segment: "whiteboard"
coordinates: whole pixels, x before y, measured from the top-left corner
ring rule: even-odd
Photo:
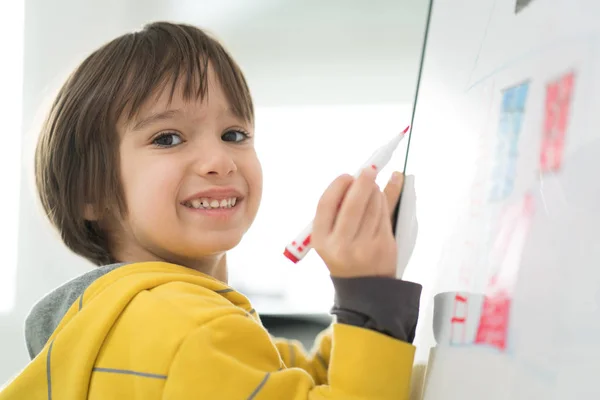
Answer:
[[[420,318],[415,341],[417,362],[428,362],[424,399],[600,399],[600,200],[600,100],[600,0],[435,0],[432,9],[405,171],[414,177],[415,205],[400,207],[400,220],[415,212],[419,231],[403,278],[424,284]],[[435,320],[447,333],[437,344],[433,332],[435,294],[454,291],[443,318]]]

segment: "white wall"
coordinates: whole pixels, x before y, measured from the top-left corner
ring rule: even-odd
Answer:
[[[28,360],[25,349],[22,324],[26,314],[34,302],[44,294],[65,281],[88,270],[91,265],[66,250],[40,212],[32,186],[32,157],[40,111],[67,74],[86,54],[107,40],[128,30],[136,29],[149,20],[164,19],[192,22],[213,31],[222,39],[245,70],[258,107],[269,106],[315,104],[394,104],[405,111],[412,100],[427,1],[393,0],[367,3],[362,1],[304,2],[230,0],[226,1],[90,0],[84,2],[76,0],[27,0],[25,12],[25,44],[23,110],[23,149],[19,220],[18,262],[15,305],[11,311],[0,315],[0,384],[16,373]]]

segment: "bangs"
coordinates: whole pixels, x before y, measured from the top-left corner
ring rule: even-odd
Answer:
[[[121,71],[117,71],[121,83],[114,98],[112,114],[117,121],[125,112],[128,120],[133,119],[144,104],[156,95],[161,95],[165,89],[169,91],[169,100],[171,102],[176,89],[181,86],[184,101],[203,100],[207,97],[208,70],[210,64],[233,112],[236,117],[251,124],[255,121],[252,101],[246,81],[239,67],[220,44],[201,30],[191,26],[154,23],[147,26],[141,31],[129,35],[126,46],[122,46],[121,60],[123,60]]]

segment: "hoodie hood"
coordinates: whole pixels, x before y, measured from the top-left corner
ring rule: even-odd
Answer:
[[[91,285],[94,281],[121,266],[127,264],[113,264],[97,268],[74,279],[64,284],[45,296],[37,303],[34,306],[27,317],[25,323],[25,335],[26,343],[30,358],[33,359],[39,354],[65,315],[67,311],[78,298],[82,300],[82,295],[87,287]]]
[[[106,390],[123,390],[125,376],[138,376],[149,377],[140,388],[138,380],[126,380],[130,393],[142,390],[152,394],[162,390],[175,353],[192,328],[214,319],[223,310],[234,311],[237,315],[250,318],[260,325],[260,319],[245,297],[217,279],[185,267],[161,262],[143,262],[124,265],[113,265],[97,269],[71,281],[49,294],[36,305],[27,319],[26,335],[29,349],[33,359],[20,374],[0,390],[0,400],[19,399],[38,400],[87,398],[91,383],[96,381],[96,393],[102,393]],[[187,307],[188,303],[195,305],[199,302],[222,305],[222,307],[199,308]],[[152,357],[148,357],[147,351],[150,344],[154,343]],[[103,347],[109,337],[113,347]]]

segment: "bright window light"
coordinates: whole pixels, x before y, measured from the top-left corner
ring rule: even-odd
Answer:
[[[326,268],[313,250],[304,260],[295,265],[283,256],[283,249],[313,217],[321,194],[336,176],[343,173],[354,173],[373,151],[404,129],[410,122],[411,104],[389,104],[385,105],[353,105],[258,108],[256,112],[256,148],[263,167],[264,177],[263,201],[255,223],[240,245],[229,254],[230,283],[249,296],[258,310],[263,313],[326,313],[330,309],[333,297],[333,290]],[[378,181],[382,189],[393,170],[402,170],[407,141],[403,141],[389,165],[381,172]]]
[[[0,252],[3,258],[3,264],[0,268],[0,312],[10,311],[14,305],[16,282],[18,228],[19,208],[20,176],[21,166],[20,162],[22,134],[21,130],[24,44],[24,0],[0,1],[0,49],[2,53],[2,61],[0,65],[0,111],[4,136],[3,146],[0,147],[0,169],[3,173],[2,185],[3,189],[0,198],[0,208],[3,214],[0,225]]]

